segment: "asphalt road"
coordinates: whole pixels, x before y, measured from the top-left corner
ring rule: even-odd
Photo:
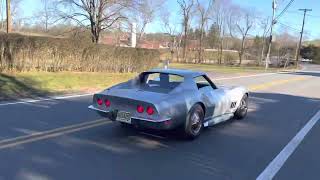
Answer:
[[[13,104],[0,104],[0,180],[5,179],[23,180],[34,179],[113,179],[121,180],[208,179],[227,179],[246,180],[255,179],[271,169],[275,179],[320,179],[320,146],[318,138],[320,134],[320,124],[317,117],[312,118],[320,109],[320,66],[313,66],[307,65],[301,72],[293,73],[286,73],[264,74],[247,77],[219,78],[214,82],[218,84],[235,85],[245,85],[251,89],[251,95],[249,115],[244,121],[232,121],[206,129],[200,137],[193,141],[187,141],[183,139],[175,132],[167,132],[141,131],[133,129],[124,129],[120,125],[101,118],[86,108],[91,103],[91,96],[85,96],[65,99]],[[313,118],[316,123],[306,135],[300,138],[301,142],[292,141]],[[288,154],[286,147],[292,144],[296,145],[292,152]],[[278,170],[272,166],[273,159],[277,163],[280,157],[283,163],[277,164]],[[288,158],[283,158],[282,150]]]

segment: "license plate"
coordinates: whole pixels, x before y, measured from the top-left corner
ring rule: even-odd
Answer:
[[[116,122],[117,121],[131,124],[131,114],[129,112],[119,111],[117,114]]]

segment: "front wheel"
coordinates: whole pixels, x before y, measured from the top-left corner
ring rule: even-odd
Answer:
[[[234,117],[239,120],[240,120],[246,117],[248,110],[248,95],[244,95],[242,99],[238,108],[234,114]]]
[[[204,111],[201,105],[197,104],[192,107],[187,116],[184,132],[187,138],[194,139],[200,135],[203,128]]]

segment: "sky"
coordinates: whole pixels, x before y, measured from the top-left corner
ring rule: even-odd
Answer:
[[[284,15],[279,19],[280,23],[276,24],[275,29],[276,33],[284,32],[288,32],[296,36],[298,36],[301,29],[303,17],[303,12],[297,9],[304,8],[309,8],[313,11],[308,13],[306,17],[305,32],[305,39],[320,39],[320,4],[319,0],[295,0]],[[256,12],[262,17],[272,17],[272,5],[271,7],[272,0],[232,0],[233,4],[237,4],[243,8],[252,9]],[[36,11],[41,7],[41,0],[22,0],[21,8],[22,10],[22,15],[25,17],[30,17]],[[176,0],[167,0],[167,9],[171,14],[177,26],[181,26],[180,22],[179,13],[179,8]],[[145,32],[150,32],[154,33],[163,31],[160,21],[157,17],[154,22],[148,25]],[[289,2],[291,0],[277,0],[277,13],[278,15]]]

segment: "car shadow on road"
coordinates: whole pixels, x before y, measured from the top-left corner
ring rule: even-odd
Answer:
[[[16,100],[22,98],[29,98],[44,97],[53,94],[45,90],[38,88],[42,86],[41,85],[40,83],[34,80],[27,78],[24,77],[23,81],[20,80],[13,76],[11,76],[7,74],[0,73],[0,101],[7,101]]]

